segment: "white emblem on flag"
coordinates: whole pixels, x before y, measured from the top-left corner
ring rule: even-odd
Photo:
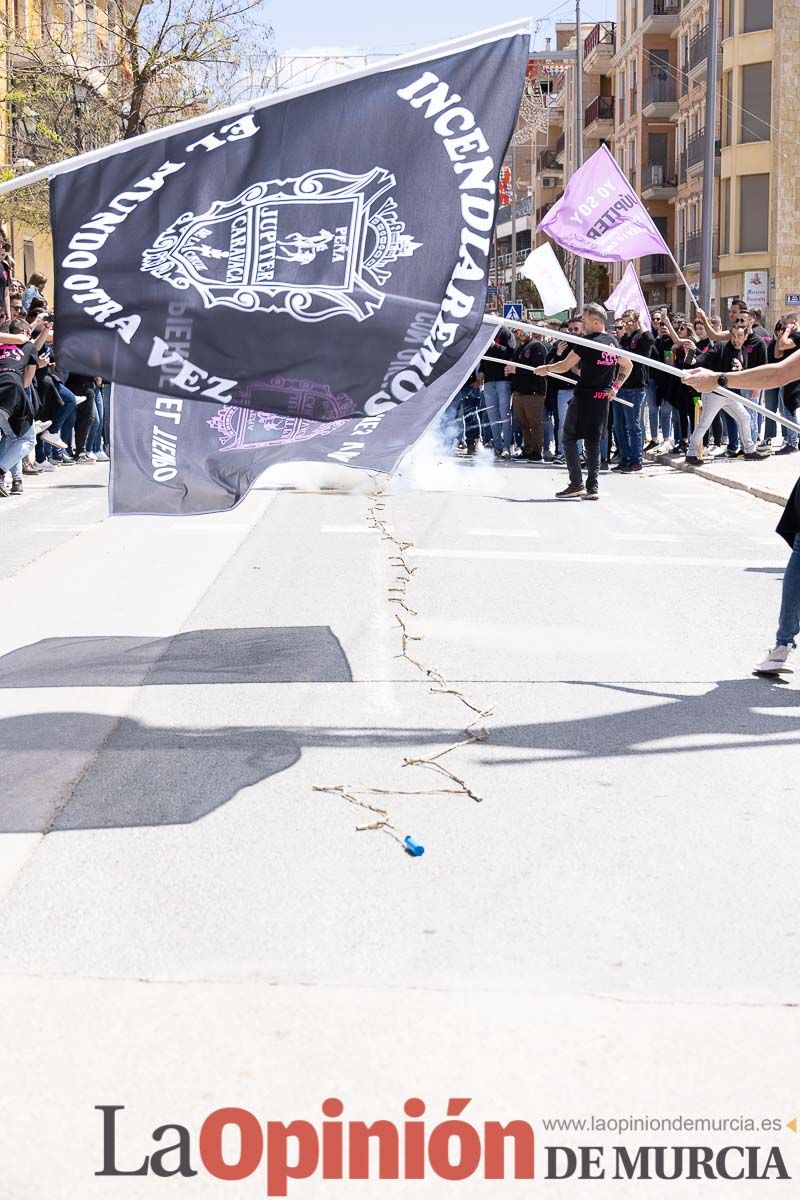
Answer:
[[[231,201],[216,201],[205,214],[183,213],[143,254],[141,269],[179,289],[196,288],[206,308],[222,305],[246,311],[284,312],[300,320],[313,322],[344,314],[363,321],[383,305],[382,289],[398,259],[410,257],[422,246],[406,233],[394,199],[387,194],[396,184],[396,177],[379,167],[359,176],[323,168],[291,180],[277,180],[253,184]]]

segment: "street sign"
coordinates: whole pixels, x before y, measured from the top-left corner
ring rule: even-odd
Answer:
[[[503,308],[503,317],[506,319],[512,319],[522,321],[523,317],[523,306],[521,302],[515,303],[504,303]]]
[[[800,305],[800,293],[787,293],[785,297],[785,303],[788,305]]]

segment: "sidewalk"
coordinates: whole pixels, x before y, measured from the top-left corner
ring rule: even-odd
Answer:
[[[697,467],[686,464],[683,458],[661,453],[650,460],[658,462],[680,471],[691,472],[731,488],[745,491],[757,497],[784,507],[800,473],[800,453],[777,457],[773,456],[768,461],[750,462],[740,459],[729,459],[725,455],[711,460],[709,464]]]

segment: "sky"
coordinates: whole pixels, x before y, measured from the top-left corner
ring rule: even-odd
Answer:
[[[478,0],[402,0],[401,4],[358,0],[264,0],[264,15],[273,27],[275,48],[280,55],[309,55],[391,54],[404,53],[458,36],[471,33],[524,16],[532,16],[535,30],[534,48],[543,50],[554,21],[569,20],[574,14],[574,0],[528,0],[529,7],[512,5],[499,9]],[[582,22],[613,19],[616,6],[613,0],[582,0]]]

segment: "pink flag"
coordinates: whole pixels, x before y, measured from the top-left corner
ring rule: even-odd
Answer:
[[[640,323],[644,329],[651,330],[652,326],[649,310],[633,265],[629,263],[620,282],[604,303],[607,308],[617,316],[631,308],[640,314]]]
[[[651,253],[672,255],[669,249],[644,206],[606,146],[601,146],[571,178],[563,195],[551,208],[537,229],[574,254],[600,262],[628,261]]]

